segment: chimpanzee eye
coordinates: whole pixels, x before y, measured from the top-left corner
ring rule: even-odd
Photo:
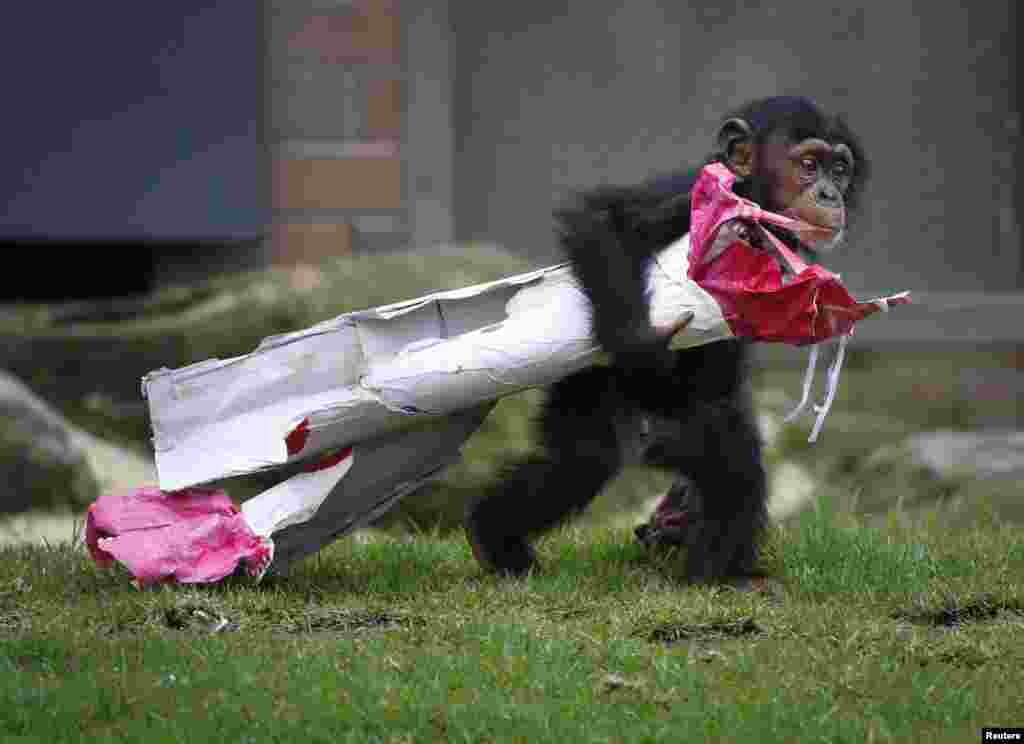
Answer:
[[[805,174],[813,174],[817,172],[817,161],[813,158],[809,157],[805,157],[800,160],[800,166]]]
[[[839,178],[846,177],[849,173],[850,169],[847,163],[839,162],[834,164],[832,171],[834,176]]]

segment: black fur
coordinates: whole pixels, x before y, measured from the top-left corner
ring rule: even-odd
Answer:
[[[623,465],[625,421],[643,416],[654,422],[653,435],[641,444],[644,462],[672,470],[689,483],[698,503],[693,526],[687,530],[687,574],[693,582],[713,582],[752,573],[767,520],[767,490],[760,443],[747,385],[747,343],[734,339],[682,351],[671,352],[650,326],[644,274],[653,255],[690,230],[690,193],[697,171],[674,174],[632,188],[604,188],[585,193],[557,214],[561,243],[593,305],[596,337],[613,358],[613,366],[587,369],[552,385],[541,417],[542,451],[515,464],[503,478],[471,505],[467,515],[467,533],[478,559],[499,572],[521,575],[536,564],[529,540],[584,509]],[[864,183],[863,151],[843,123],[827,118],[806,99],[778,98],[752,102],[731,116],[744,116],[753,126],[756,144],[778,131],[801,138],[814,135],[847,142],[857,160],[857,189]],[[752,195],[761,187],[756,175],[739,187]],[[723,153],[712,153],[706,162],[722,159]]]

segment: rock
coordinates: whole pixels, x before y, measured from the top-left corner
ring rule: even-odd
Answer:
[[[797,514],[812,503],[819,485],[811,470],[791,459],[787,459],[782,449],[783,422],[782,417],[773,411],[764,408],[758,412],[758,423],[764,447],[766,465],[768,470],[770,500],[768,506],[769,515],[773,521],[783,521]],[[787,402],[782,407],[792,407],[792,403]]]
[[[0,547],[44,544],[53,545],[76,541],[80,544],[85,531],[83,515],[65,511],[55,512],[49,511],[30,511],[9,515],[0,514]]]
[[[157,484],[158,479],[155,464],[152,457],[144,457],[134,452],[103,440],[88,433],[71,427],[72,441],[84,451],[86,458],[97,481],[99,493],[122,493],[143,486]]]
[[[1018,524],[1024,523],[1024,432],[1013,430],[990,430],[973,432],[953,431],[935,431],[908,436],[895,445],[880,447],[864,460],[857,473],[856,510],[868,515],[883,515],[893,510],[902,516],[926,515],[933,511],[949,524],[964,525],[991,519]]]
[[[156,482],[156,471],[152,460],[102,440],[74,426],[13,376],[0,371],[0,514],[21,512],[31,509],[61,509],[82,510],[103,493],[124,491]]]
[[[770,497],[768,507],[769,515],[773,521],[783,521],[795,515],[813,503],[814,496],[818,488],[818,483],[807,468],[790,461],[781,461],[769,469]]]
[[[939,431],[910,436],[904,445],[913,463],[943,478],[995,478],[1019,479],[1024,478],[1024,431],[970,432]]]
[[[94,475],[86,452],[68,424],[58,413],[32,393],[26,386],[10,375],[0,371],[0,513],[14,513],[40,507],[84,507],[99,495],[99,485]]]

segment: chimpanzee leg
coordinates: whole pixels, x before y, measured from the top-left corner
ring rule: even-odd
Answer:
[[[697,402],[677,419],[678,428],[670,427],[668,434],[662,433],[647,452],[647,462],[676,470],[693,484],[699,504],[687,534],[687,572],[691,581],[702,583],[751,574],[756,562],[760,543],[767,524],[767,496],[766,477],[761,458],[761,443],[752,409],[745,393],[717,400]]]
[[[621,403],[612,369],[596,367],[576,373],[551,387],[540,421],[543,448],[540,454],[530,456],[513,465],[504,476],[468,508],[466,523],[467,536],[477,559],[484,566],[502,573],[518,575],[527,572],[535,563],[535,556],[528,540],[585,509],[601,489],[620,469],[622,460],[615,422]]]

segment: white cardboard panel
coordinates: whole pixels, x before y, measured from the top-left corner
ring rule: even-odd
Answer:
[[[340,316],[305,330],[265,339],[253,353],[228,360],[212,360],[177,370],[159,370],[143,379],[151,413],[160,487],[170,490],[285,464],[329,449],[354,444],[407,426],[425,417],[446,415],[526,388],[548,384],[602,359],[601,350],[592,336],[590,304],[565,264],[491,282]],[[706,343],[731,335],[714,299],[687,277],[688,237],[665,250],[651,268],[652,321],[667,322],[693,312],[694,320],[671,341],[674,348]],[[303,421],[310,431],[302,449],[290,455],[284,440]]]

